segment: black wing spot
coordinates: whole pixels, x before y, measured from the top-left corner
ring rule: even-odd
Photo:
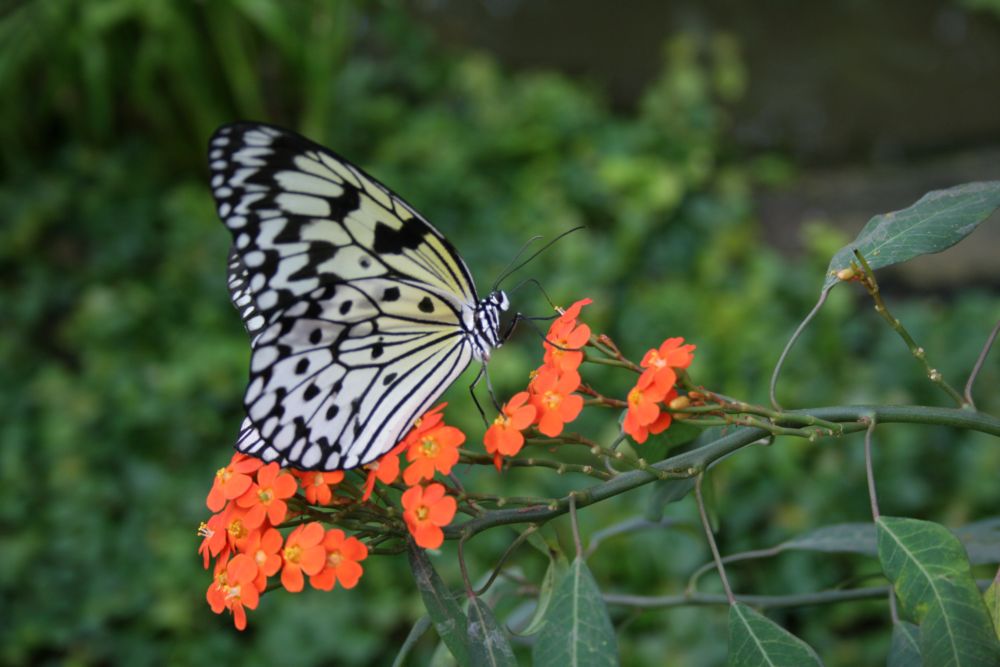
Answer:
[[[332,403],[328,408],[326,412],[326,417],[327,421],[332,421],[336,416],[339,412],[339,407],[336,403]]]
[[[383,380],[383,385],[386,386],[390,385],[397,377],[397,373],[388,373]]]
[[[376,343],[372,346],[371,353],[371,358],[375,359],[381,356],[384,352],[384,346],[380,343]]]
[[[310,363],[309,359],[305,357],[299,360],[295,368],[295,373],[298,375],[302,375],[308,370]]]
[[[352,306],[352,300],[347,300],[342,302],[339,308],[340,315],[347,315],[350,310]]]
[[[390,302],[397,301],[400,297],[400,292],[399,288],[395,287],[391,287],[384,290],[382,298],[383,302]]]
[[[360,266],[364,269],[368,269],[370,266],[370,260],[366,257],[362,257],[359,261]]]
[[[310,333],[309,340],[311,344],[318,344],[322,339],[322,332],[320,328],[316,328]]]
[[[429,296],[426,296],[419,302],[418,307],[420,311],[426,313],[430,313],[434,311],[434,305],[432,301]]]
[[[331,391],[331,396],[336,396],[342,390],[343,384],[343,380],[341,379],[335,382],[332,386]]]
[[[316,396],[318,395],[320,391],[318,387],[314,384],[310,384],[304,391],[303,396],[306,401],[312,400]]]
[[[394,229],[383,223],[376,224],[373,243],[373,250],[379,254],[400,254],[406,250],[416,250],[423,242],[425,229],[423,225],[411,219],[403,222],[402,226],[398,229]]]

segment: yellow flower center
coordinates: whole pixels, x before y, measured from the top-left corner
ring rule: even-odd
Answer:
[[[416,509],[415,513],[418,521],[426,521],[429,515],[429,509],[426,505],[422,505]]]
[[[197,534],[202,537],[206,537],[210,538],[214,535],[214,531],[209,528],[207,523],[201,522],[198,529]]]
[[[317,487],[323,486],[325,483],[323,477],[321,473],[317,473],[313,475],[312,486]]]
[[[634,389],[629,392],[628,399],[629,404],[634,406],[638,405],[642,402],[643,396],[643,392],[635,387]]]
[[[226,598],[229,599],[239,598],[241,593],[239,584],[235,586],[229,587],[226,593]]]
[[[424,437],[421,441],[420,448],[422,455],[428,458],[435,458],[439,452],[439,445],[435,438],[431,437]]]
[[[245,537],[249,533],[240,519],[234,519],[229,525],[227,531],[230,534],[234,540],[239,540]]]
[[[259,567],[263,567],[266,562],[267,558],[267,554],[262,549],[258,549],[254,555],[254,559]]]
[[[339,566],[344,559],[342,553],[338,550],[335,551],[330,553],[327,557],[327,563],[330,567],[335,568]]]
[[[555,391],[549,390],[543,395],[543,402],[549,410],[555,410],[560,404],[563,397]]]
[[[231,471],[229,471],[228,467],[224,467],[217,470],[216,477],[220,479],[224,482],[228,480],[232,475]]]
[[[267,489],[260,489],[258,492],[258,496],[262,504],[267,505],[271,503],[273,499],[273,491],[269,488]]]
[[[510,418],[503,414],[496,417],[493,423],[505,429],[509,427],[510,422]]]
[[[302,554],[302,550],[300,546],[296,544],[284,548],[284,557],[286,561],[296,564],[298,564]]]

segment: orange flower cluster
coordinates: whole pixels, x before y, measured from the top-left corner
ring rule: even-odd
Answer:
[[[693,360],[693,353],[696,348],[694,344],[684,344],[684,338],[677,337],[665,340],[659,348],[649,350],[645,355],[640,365],[645,369],[641,374],[636,384],[628,394],[626,415],[623,424],[623,430],[638,443],[644,443],[650,434],[658,434],[667,429],[672,421],[671,413],[662,411],[661,405],[667,404],[678,395],[674,386],[677,380],[677,370],[687,368]]]
[[[503,458],[517,455],[524,443],[523,431],[534,424],[542,434],[552,437],[562,434],[565,424],[576,419],[583,407],[583,398],[574,393],[582,383],[578,369],[583,360],[583,348],[590,339],[591,331],[588,326],[577,321],[583,306],[591,303],[591,299],[583,299],[575,303],[552,322],[544,342],[545,354],[542,366],[532,372],[527,391],[516,394],[501,408],[501,412],[487,430],[483,440],[487,452],[493,455],[496,468],[501,470]]]
[[[362,500],[368,500],[377,481],[389,486],[399,480],[401,468],[399,457],[405,452],[408,465],[402,472],[403,482],[410,488],[401,496],[406,524],[418,547],[437,549],[443,542],[443,527],[449,524],[457,511],[457,504],[454,498],[445,496],[445,486],[435,483],[423,487],[424,481],[433,480],[436,473],[449,474],[459,458],[459,447],[465,442],[465,435],[457,428],[444,424],[442,410],[448,404],[442,403],[424,414],[395,448],[368,467],[368,475]]]
[[[228,465],[218,471],[205,504],[216,513],[199,527],[199,534],[204,538],[199,549],[207,569],[215,558],[214,576],[206,594],[207,601],[215,613],[228,609],[232,613],[236,627],[242,631],[246,626],[246,609],[255,609],[269,578],[280,572],[281,585],[290,592],[302,591],[306,574],[313,586],[325,590],[331,590],[337,580],[345,589],[355,586],[362,573],[361,563],[368,555],[367,546],[355,537],[346,537],[341,530],[325,530],[319,521],[300,525],[284,539],[277,527],[291,516],[287,502],[301,487],[307,501],[313,504],[328,505],[335,501],[331,486],[343,481],[344,472],[306,472],[282,470],[277,463],[266,463],[237,452]]]

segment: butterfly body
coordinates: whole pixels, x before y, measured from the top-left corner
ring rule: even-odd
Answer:
[[[400,198],[352,164],[295,133],[266,125],[242,123],[219,128],[209,144],[213,191],[221,218],[234,237],[229,262],[229,290],[251,338],[250,378],[244,401],[247,414],[237,444],[238,450],[301,469],[334,470],[361,466],[386,453],[474,359],[486,362],[492,349],[501,346],[500,313],[508,307],[507,295],[498,290],[479,300],[467,266],[444,236]]]

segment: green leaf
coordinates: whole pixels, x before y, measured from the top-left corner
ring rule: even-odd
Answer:
[[[922,663],[919,645],[919,627],[905,621],[898,621],[893,628],[891,645],[886,667],[919,667]]]
[[[424,550],[416,545],[412,540],[408,540],[408,555],[412,571],[425,606],[438,634],[450,651],[459,665],[471,665],[467,639],[467,618],[431,564]]]
[[[1000,572],[999,570],[992,583],[984,594],[984,601],[990,615],[995,635],[1000,639]]]
[[[903,618],[920,624],[920,651],[926,665],[1000,665],[1000,646],[995,635],[983,600],[972,576],[968,558],[958,539],[944,527],[935,523],[911,519],[882,516],[877,520],[878,550],[883,570],[895,589]]]
[[[573,667],[619,665],[616,639],[606,606],[597,585],[584,561],[578,556],[559,580],[543,626],[533,648],[533,661],[536,666]]]
[[[475,666],[516,666],[517,662],[512,648],[504,632],[498,625],[489,605],[479,598],[472,595],[469,600],[468,615],[468,636],[471,660]]]
[[[558,559],[551,558],[541,584],[537,604],[530,623],[520,634],[529,636],[537,633],[544,625],[546,614],[554,594],[555,586],[558,576],[565,568]]]
[[[760,665],[766,667],[805,667],[809,665],[822,665],[821,660],[810,646],[783,628],[745,604],[737,602],[730,607],[729,616],[729,647],[727,664],[734,667],[752,667]]]
[[[960,241],[991,215],[1000,205],[1000,181],[967,183],[944,190],[931,191],[906,209],[874,216],[854,241],[837,252],[831,260],[823,289],[839,281],[835,273],[848,267],[855,258],[853,252],[857,248],[873,269],[880,268],[903,262],[918,256],[942,251]]]
[[[664,510],[667,505],[683,498],[694,489],[695,478],[683,478],[658,481],[653,484],[652,496],[646,513],[645,518],[651,521],[660,521],[663,517]]]

